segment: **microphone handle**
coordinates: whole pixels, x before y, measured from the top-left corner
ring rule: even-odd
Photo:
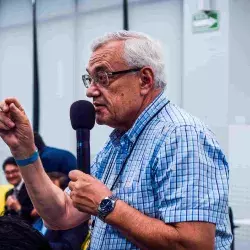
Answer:
[[[76,130],[77,144],[77,169],[82,171],[87,174],[90,174],[90,130],[81,128]]]

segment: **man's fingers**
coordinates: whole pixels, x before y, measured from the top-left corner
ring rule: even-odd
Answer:
[[[4,123],[0,121],[0,133],[2,131],[6,131],[10,130],[10,127],[9,127]]]
[[[69,172],[69,177],[72,181],[76,181],[80,178],[79,177],[83,175],[83,173],[81,171],[77,170],[73,170]]]
[[[74,182],[72,181],[70,181],[68,185],[68,188],[72,191],[74,187]]]
[[[7,202],[9,202],[13,200],[13,198],[11,194],[10,197],[9,195],[6,201]]]
[[[10,105],[13,103],[20,111],[24,112],[24,110],[20,103],[16,98],[12,97],[8,98],[7,98],[2,102],[0,104],[0,113],[1,111],[4,112],[8,112],[10,108]]]
[[[16,98],[8,98],[1,102],[0,105],[0,122],[6,126],[12,128],[16,125],[12,122],[14,121],[18,121],[22,122],[23,121],[23,117],[25,113],[24,110],[19,102]],[[0,128],[4,129],[4,126],[2,126],[2,128],[0,123]]]
[[[4,129],[13,128],[15,125],[15,123],[8,117],[2,112],[0,112],[0,129]]]
[[[6,98],[5,101],[6,104],[10,106],[12,103],[21,111],[25,111],[24,110],[20,103],[16,98],[12,97],[8,98]]]
[[[8,105],[3,101],[4,102],[0,102],[0,112],[4,112],[5,113],[9,111],[9,105]]]
[[[23,117],[24,115],[22,111],[18,108],[17,107],[14,103],[11,103],[10,106],[11,119],[12,117],[14,121],[21,122],[23,121]]]

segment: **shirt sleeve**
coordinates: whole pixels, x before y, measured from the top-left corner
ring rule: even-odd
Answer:
[[[205,131],[189,125],[185,125],[176,127],[160,148],[158,162],[155,174],[155,183],[159,206],[159,213],[160,219],[168,223],[192,221],[199,221],[210,222],[216,224],[224,219],[228,206],[228,165],[224,155],[213,135],[209,130]]]

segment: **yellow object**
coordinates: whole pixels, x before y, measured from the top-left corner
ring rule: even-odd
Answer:
[[[12,185],[0,185],[0,214],[1,216],[4,211],[5,201],[5,195],[7,191],[13,187]]]
[[[87,250],[89,246],[90,242],[90,233],[89,231],[81,247],[81,250]]]

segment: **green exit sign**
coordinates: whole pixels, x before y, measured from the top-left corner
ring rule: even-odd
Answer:
[[[219,29],[219,16],[218,11],[210,10],[206,11],[201,11],[197,13],[193,14],[192,21],[192,25],[193,31],[194,33],[205,32],[215,31]]]

